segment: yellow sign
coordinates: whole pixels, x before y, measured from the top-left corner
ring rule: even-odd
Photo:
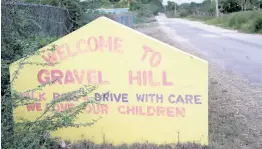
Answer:
[[[45,86],[42,90],[38,91],[27,92],[25,95],[42,100],[32,104],[23,107],[15,109],[14,113],[15,117],[22,117],[33,120],[42,114],[45,108],[47,103],[58,98],[64,93],[76,90],[80,88],[84,85],[99,85],[98,89],[94,91],[95,100],[102,104],[89,104],[76,121],[80,123],[90,122],[94,119],[101,117],[92,127],[66,128],[53,132],[51,136],[58,136],[67,140],[78,140],[85,139],[100,143],[106,141],[115,144],[141,142],[146,141],[157,144],[183,142],[197,142],[203,144],[208,144],[208,63],[201,59],[183,52],[180,50],[147,36],[104,17],[100,17],[94,21],[54,42],[39,50],[41,54],[31,56],[27,60],[28,65],[24,65],[24,68],[20,70],[18,77],[11,87],[18,92],[24,93],[29,90],[54,80],[54,84]],[[74,106],[74,102],[63,102],[55,106],[54,110],[58,111],[62,111],[70,107]],[[21,60],[10,66],[10,73],[14,76]],[[54,51],[44,51],[53,45],[57,45]],[[57,65],[50,65],[55,62]]]

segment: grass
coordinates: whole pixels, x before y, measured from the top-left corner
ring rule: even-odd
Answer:
[[[261,10],[259,11],[254,11],[238,12],[224,15],[218,18],[211,17],[207,16],[188,16],[187,18],[191,20],[197,20],[202,21],[208,24],[214,25],[225,28],[232,29],[247,33],[255,33],[262,34],[262,12]]]
[[[187,16],[186,18],[190,20],[193,20],[206,21],[214,18],[211,16]]]
[[[202,146],[194,143],[178,144],[167,144],[159,145],[148,143],[135,143],[130,145],[124,144],[123,144],[116,146],[113,145],[108,143],[99,144],[95,144],[89,141],[85,141],[79,141],[72,144],[71,144],[68,142],[66,146],[67,149],[210,149],[206,146]],[[51,149],[57,149],[60,147],[58,146],[53,146],[53,148]]]

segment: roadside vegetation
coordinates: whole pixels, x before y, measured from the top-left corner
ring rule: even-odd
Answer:
[[[159,12],[163,12],[163,8],[164,8],[161,1],[159,0],[135,0],[137,1],[132,1],[130,5],[130,11],[134,12],[136,15],[136,23],[145,23],[155,21],[154,16],[158,14]]]
[[[192,20],[201,21],[205,23],[214,25],[230,29],[238,30],[239,31],[249,33],[255,33],[262,34],[262,0],[223,0],[219,1],[219,6],[218,4],[219,12],[219,17],[216,16],[216,7],[215,0],[206,0],[201,3],[193,3],[195,2],[188,3],[184,3],[179,5],[173,2],[168,2],[166,9],[166,16],[172,18],[184,18]]]
[[[262,34],[262,11],[248,11],[246,12],[239,12],[226,15],[223,16],[219,18],[212,18],[204,21],[206,22],[206,23],[223,27],[231,29],[239,30],[244,32],[251,33],[257,33]]]
[[[70,144],[70,142],[67,142],[67,148],[70,149],[208,149],[210,148],[206,146],[202,146],[198,144],[194,143],[176,144],[166,144],[160,145],[149,143],[136,143],[129,145],[125,144],[117,145],[117,146],[107,143],[102,144],[98,145],[88,141],[80,141],[73,144]]]

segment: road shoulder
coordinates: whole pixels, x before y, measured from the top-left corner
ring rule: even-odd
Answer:
[[[216,63],[209,59],[209,142],[211,147],[218,148],[228,148],[237,149],[241,148],[250,149],[257,149],[261,148],[262,144],[262,113],[262,108],[260,108],[262,105],[262,88],[259,86],[252,86],[245,80],[233,72],[227,71],[219,67]],[[146,28],[137,28],[137,30],[159,40],[176,47],[186,52],[204,59],[207,59],[207,56],[197,51],[192,47],[183,45],[187,44],[187,41],[180,41],[178,42],[173,39],[177,36],[173,34],[168,34],[168,29],[162,28],[159,26],[149,26]]]

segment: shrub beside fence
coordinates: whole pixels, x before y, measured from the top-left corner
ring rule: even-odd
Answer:
[[[36,24],[35,27],[29,28],[32,33],[32,34],[48,36],[62,36],[67,34],[68,32],[68,28],[70,27],[70,23],[67,17],[67,13],[64,9],[56,7],[46,5],[42,5],[25,3],[4,3],[6,4],[2,4],[2,27],[3,29],[7,28],[11,25],[9,19],[11,19],[10,16],[10,11],[16,10],[15,11],[24,14],[20,14],[24,16],[24,20],[23,21],[32,23],[31,22]]]
[[[10,29],[10,25],[14,25],[13,24],[10,20],[11,19],[10,12],[14,10],[19,12],[23,17],[23,22],[30,23],[34,23],[34,25],[28,29],[32,34],[44,36],[49,36],[54,37],[52,36],[60,37],[66,35],[70,30],[71,25],[72,25],[70,20],[68,19],[66,10],[56,7],[47,5],[43,5],[26,3],[5,3],[3,4],[2,5],[2,31],[9,32],[8,30]],[[106,16],[111,19],[124,25],[131,27],[135,22],[135,16],[133,13],[129,12],[119,12],[121,13],[113,14],[107,14]]]

